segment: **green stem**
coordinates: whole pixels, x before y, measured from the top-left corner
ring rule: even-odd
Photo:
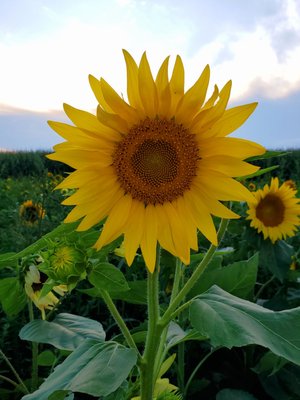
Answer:
[[[204,271],[211,260],[217,248],[215,245],[211,245],[208,250],[201,262],[200,262],[191,276],[187,281],[183,287],[179,292],[164,314],[161,319],[161,324],[165,326],[170,322],[172,315],[175,311],[178,305],[182,302],[184,298],[192,288],[198,280]],[[228,224],[228,220],[222,219],[219,227],[218,234],[219,242],[221,242],[223,236],[226,230]]]
[[[119,313],[109,294],[106,290],[101,290],[101,294],[103,299],[106,304],[106,305],[118,326],[124,337],[129,347],[134,348],[137,352],[138,356],[141,356],[140,355],[139,351],[129,330],[123,319]]]
[[[191,374],[188,380],[184,390],[183,393],[183,397],[184,399],[187,398],[187,394],[189,387],[197,372],[203,364],[215,351],[219,349],[219,347],[212,350],[207,354],[203,358],[198,364],[194,370]]]
[[[264,290],[274,279],[275,281],[275,276],[273,275],[272,277],[263,284],[257,292],[255,296],[254,297],[254,302],[256,302],[257,301]]]
[[[148,320],[148,327],[145,348],[140,368],[141,390],[141,400],[153,400],[153,393],[156,379],[155,370],[155,361],[158,355],[158,349],[160,348],[161,336],[163,329],[159,322],[160,317],[159,302],[159,274],[160,252],[160,246],[157,244],[156,266],[152,274],[148,272],[147,287]]]
[[[38,343],[36,342],[32,342],[32,366],[31,385],[31,390],[34,391],[37,389],[38,385]],[[34,317],[32,301],[29,301],[28,305],[29,311],[29,317],[30,321],[34,321]]]
[[[17,372],[6,356],[2,351],[0,348],[0,355],[6,363],[14,375],[21,386],[24,393],[29,394],[29,391]],[[1,376],[2,378],[8,381],[10,381],[10,383],[15,382],[7,378]]]
[[[155,375],[156,379],[157,379],[162,363],[165,357],[167,352],[166,349],[166,341],[168,330],[168,326],[166,326],[163,330],[161,335],[159,347],[157,351],[157,357],[155,361],[155,369],[154,367]],[[176,263],[175,272],[172,290],[170,300],[171,303],[178,293],[182,276],[183,264],[177,257],[176,259]]]

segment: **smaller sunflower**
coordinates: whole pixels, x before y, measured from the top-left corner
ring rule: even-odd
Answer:
[[[48,309],[50,310],[58,303],[59,299],[55,296],[53,292],[51,291],[44,296],[40,296],[43,286],[47,279],[47,276],[38,270],[38,269],[35,265],[31,265],[25,277],[25,291],[27,295],[41,312],[42,314],[42,319],[45,319],[45,310]],[[68,291],[67,286],[65,285],[61,285],[53,287],[53,291],[62,296]]]
[[[300,224],[300,207],[299,200],[296,196],[296,191],[284,183],[280,187],[278,177],[272,178],[270,186],[266,184],[263,189],[260,189],[253,193],[254,196],[253,201],[247,203],[249,208],[247,211],[248,215],[247,219],[251,221],[250,226],[258,230],[259,233],[262,232],[264,239],[270,238],[273,243],[279,239],[284,239],[295,235],[298,227]]]
[[[37,223],[37,222],[45,217],[45,211],[43,207],[39,204],[35,203],[31,200],[28,200],[21,204],[21,205],[19,209],[19,214],[24,223],[28,225],[33,225]]]
[[[256,190],[256,186],[255,183],[251,182],[248,184],[248,189],[251,191],[255,191]]]
[[[285,184],[291,188],[291,189],[296,190],[297,190],[297,185],[295,181],[290,179],[288,180],[287,180],[283,183]]]

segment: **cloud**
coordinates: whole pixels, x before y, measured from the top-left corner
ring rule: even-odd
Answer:
[[[300,89],[300,11],[295,0],[286,0],[269,15],[264,15],[256,21],[256,25],[252,30],[236,32],[225,32],[219,35],[212,41],[195,53],[191,61],[194,67],[204,59],[210,60],[213,68],[213,76],[217,77],[223,84],[232,77],[233,81],[233,99],[251,97],[254,93],[266,98],[279,98],[284,97]]]

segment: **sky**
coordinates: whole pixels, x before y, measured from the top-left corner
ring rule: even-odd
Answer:
[[[256,141],[269,149],[300,148],[300,0],[84,0],[0,0],[0,148],[12,150],[48,150],[63,140],[46,124],[48,120],[69,122],[62,110],[63,102],[94,113],[97,103],[88,84],[88,74],[103,78],[120,94],[126,95],[126,72],[122,49],[127,49],[138,62],[145,50],[154,76],[165,57],[170,55],[171,67],[177,54],[181,55],[185,68],[186,90],[192,85],[207,64],[211,66],[211,81],[208,98],[215,83],[221,88],[230,78],[233,83],[229,107],[259,101],[257,109],[247,122],[231,135]]]

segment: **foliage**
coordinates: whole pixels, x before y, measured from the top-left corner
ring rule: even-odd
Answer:
[[[122,256],[121,238],[97,252],[92,246],[99,235],[100,225],[86,232],[76,232],[77,223],[67,224],[60,223],[68,211],[59,205],[67,193],[53,190],[64,171],[49,174],[45,163],[41,168],[37,154],[22,156],[6,155],[0,183],[0,300],[2,308],[0,312],[0,397],[4,399],[45,400],[75,399],[124,400],[139,399],[139,373],[144,369],[140,354],[144,349],[148,326],[147,294],[149,283],[141,254],[137,255],[130,269]],[[300,349],[298,335],[300,320],[300,235],[272,244],[252,229],[245,218],[247,205],[239,202],[232,207],[243,218],[230,221],[218,249],[211,250],[206,239],[199,235],[199,252],[192,253],[190,266],[185,267],[164,250],[160,251],[161,270],[158,279],[159,310],[161,322],[153,338],[153,345],[161,356],[154,358],[155,391],[157,399],[231,399],[299,399]],[[273,176],[277,175],[281,181],[292,178],[299,187],[300,150],[288,154],[255,161],[265,169],[277,164],[281,167],[248,179],[245,183],[261,187]],[[41,282],[31,287],[43,297],[52,293],[59,298],[53,309],[46,310],[46,319],[42,320],[40,312],[29,299],[24,289],[25,278],[31,266],[35,266],[41,274]],[[45,217],[32,226],[24,225],[19,214],[19,207],[25,200],[33,200],[42,205],[46,212]],[[22,177],[20,160],[29,166],[30,175]],[[55,287],[66,286],[68,291],[57,295]],[[195,283],[185,292],[185,286],[193,278]],[[222,229],[222,224],[217,218],[214,223]],[[8,162],[10,156],[15,160]]]

